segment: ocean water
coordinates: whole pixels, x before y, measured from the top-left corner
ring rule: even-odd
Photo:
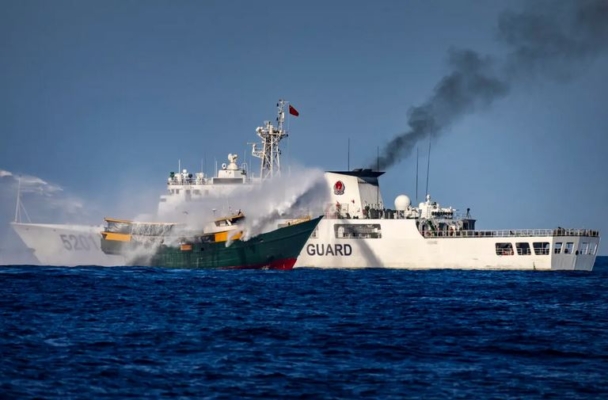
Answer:
[[[572,272],[355,270],[233,271],[200,271],[141,268],[102,268],[0,267],[0,398],[298,398],[412,398],[547,399],[608,398],[608,257],[600,257],[594,272]]]

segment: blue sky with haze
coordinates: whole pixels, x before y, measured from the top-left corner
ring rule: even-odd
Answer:
[[[300,118],[290,118],[290,139],[284,146],[285,162],[329,170],[347,169],[347,141],[351,141],[350,168],[368,166],[391,139],[408,131],[408,111],[427,102],[443,78],[450,73],[449,53],[465,49],[495,58],[499,67],[512,49],[499,37],[498,22],[502,12],[528,10],[530,6],[526,1],[102,1],[55,1],[0,1],[0,170],[43,180],[48,187],[62,188],[56,195],[30,193],[28,212],[46,221],[86,220],[96,222],[126,200],[140,209],[154,208],[169,171],[176,170],[178,160],[190,170],[198,170],[203,157],[210,172],[215,159],[223,163],[228,152],[249,153],[248,142],[256,141],[255,128],[274,117],[277,98],[288,99],[300,112]],[[431,195],[442,204],[464,209],[470,206],[480,228],[551,228],[559,226],[595,228],[608,233],[608,187],[605,176],[608,169],[608,52],[601,45],[596,52],[582,54],[580,61],[558,60],[556,70],[542,66],[533,74],[509,81],[509,91],[487,103],[472,105],[434,136],[429,186]],[[381,180],[385,204],[402,192],[415,197],[416,160],[412,155],[391,165]],[[6,174],[0,177],[1,223],[5,226],[14,214],[14,180]],[[565,2],[533,2],[533,12],[550,14],[575,3]],[[424,190],[427,140],[420,141],[420,199]],[[65,199],[69,211],[50,204]],[[32,210],[44,206],[48,212]]]

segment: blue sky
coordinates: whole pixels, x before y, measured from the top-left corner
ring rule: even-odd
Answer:
[[[131,198],[143,208],[154,207],[169,171],[177,169],[178,160],[191,170],[199,169],[202,157],[211,171],[214,158],[223,163],[228,152],[249,153],[247,143],[256,140],[255,128],[274,118],[277,98],[288,99],[300,112],[300,117],[290,119],[290,138],[283,148],[292,163],[330,170],[347,168],[347,141],[351,141],[350,167],[366,166],[373,161],[378,148],[408,129],[408,110],[426,102],[448,70],[448,54],[451,49],[468,49],[500,59],[508,55],[509,48],[498,39],[497,22],[502,11],[525,9],[525,1],[300,1],[54,1],[0,1],[0,169],[41,179],[62,189],[62,196],[79,205],[74,212],[38,214],[46,219],[98,218],[115,209],[117,199]],[[606,182],[608,139],[608,56],[601,52],[570,69],[568,76],[536,76],[512,85],[507,95],[463,115],[435,138],[431,157],[430,192],[440,203],[464,209],[470,206],[480,228],[551,228],[559,226],[595,228],[608,233],[608,186]],[[392,165],[381,180],[386,204],[401,192],[415,197],[415,156]],[[14,211],[14,189],[4,177],[0,223],[10,220]],[[427,141],[421,143],[420,170],[424,178]]]

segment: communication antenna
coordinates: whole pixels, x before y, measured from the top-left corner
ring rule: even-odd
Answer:
[[[256,133],[262,139],[261,148],[258,149],[256,144],[253,144],[251,153],[253,156],[261,159],[260,176],[263,181],[268,178],[272,178],[276,175],[279,176],[281,172],[281,168],[280,161],[281,151],[279,146],[282,139],[288,137],[288,132],[284,129],[285,113],[284,109],[288,102],[281,99],[277,102],[278,115],[276,119],[277,124],[276,128],[270,121],[265,121],[264,126],[256,128]]]
[[[429,188],[429,174],[430,168],[431,148],[431,140],[432,136],[433,135],[429,134],[429,142],[428,151],[427,168],[426,187],[426,195],[430,194],[429,193],[428,186]]]
[[[417,149],[416,154],[416,204],[418,204],[418,187],[419,165],[419,149],[417,146],[416,151]]]
[[[350,171],[350,138],[348,138],[347,151],[347,171]]]
[[[379,164],[379,145],[377,148],[377,169],[378,173],[380,171]],[[379,206],[379,185],[377,185],[376,188],[377,195],[377,199],[376,204],[378,208]]]

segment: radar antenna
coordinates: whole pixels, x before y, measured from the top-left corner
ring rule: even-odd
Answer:
[[[252,151],[253,156],[261,159],[261,167],[260,176],[262,180],[279,176],[281,171],[280,160],[281,151],[279,145],[281,140],[289,135],[283,128],[285,117],[284,106],[289,103],[284,100],[280,99],[277,104],[278,111],[277,124],[276,128],[270,121],[265,121],[263,127],[257,127],[256,132],[262,141],[261,148],[257,148],[257,144],[253,144]]]

